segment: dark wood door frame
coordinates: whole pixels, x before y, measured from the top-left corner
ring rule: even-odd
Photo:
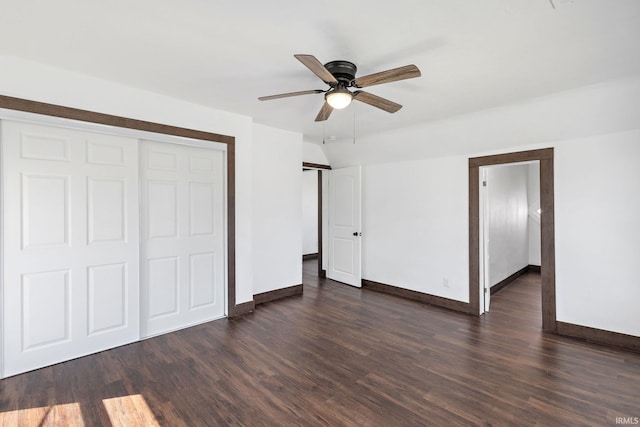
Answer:
[[[312,169],[317,170],[317,215],[318,219],[317,224],[318,251],[317,262],[318,276],[321,278],[326,278],[326,270],[322,269],[323,263],[323,214],[322,210],[323,202],[323,170],[329,170],[332,168],[328,165],[319,164],[313,163],[303,162],[303,170],[310,170]]]
[[[317,266],[318,276],[321,278],[326,278],[326,270],[323,269],[323,173],[322,169],[318,169],[317,174],[317,221],[317,229],[318,249]]]
[[[469,158],[469,301],[470,311],[476,315],[480,313],[480,265],[479,244],[480,216],[479,179],[480,167],[503,164],[536,161],[540,161],[540,190],[541,220],[541,262],[542,298],[542,329],[548,332],[557,333],[556,307],[554,215],[554,153],[553,148],[542,149],[473,158]]]

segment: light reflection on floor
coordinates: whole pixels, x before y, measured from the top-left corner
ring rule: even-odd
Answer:
[[[23,409],[0,413],[0,427],[19,426],[29,427],[34,426],[56,426],[85,427],[79,403],[70,403],[49,406]],[[101,400],[113,427],[130,426],[160,427],[142,394],[138,394]]]
[[[144,426],[148,427],[160,425],[156,420],[147,403],[141,394],[132,395],[107,399],[103,399],[103,404],[114,427],[125,426]]]
[[[70,403],[51,406],[23,409],[0,413],[0,426],[59,426],[63,425],[72,426],[84,426],[82,419],[80,407],[78,403]]]

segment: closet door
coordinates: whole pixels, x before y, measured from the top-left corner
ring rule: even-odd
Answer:
[[[1,133],[3,193],[2,223],[3,243],[4,376],[16,374],[134,341],[139,338],[139,293],[138,164],[136,140],[94,133],[3,120]]]
[[[224,294],[226,278],[225,262],[224,205],[224,152],[218,150],[142,140],[141,145],[142,230],[141,253],[142,318],[141,333],[143,337],[151,336],[219,318],[224,316]]]

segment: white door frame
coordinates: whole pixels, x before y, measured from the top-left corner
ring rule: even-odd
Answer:
[[[480,203],[479,217],[480,223],[479,231],[480,235],[479,240],[479,250],[480,258],[479,262],[480,272],[480,294],[481,298],[480,311],[480,315],[489,312],[490,304],[490,276],[489,229],[489,199],[488,194],[489,190],[488,181],[488,172],[487,167],[480,167],[480,193],[479,197]]]

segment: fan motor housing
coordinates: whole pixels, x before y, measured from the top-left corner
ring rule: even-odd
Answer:
[[[342,60],[337,60],[326,63],[324,66],[337,80],[345,86],[351,86],[355,78],[356,73],[357,69],[356,65],[351,62]]]

